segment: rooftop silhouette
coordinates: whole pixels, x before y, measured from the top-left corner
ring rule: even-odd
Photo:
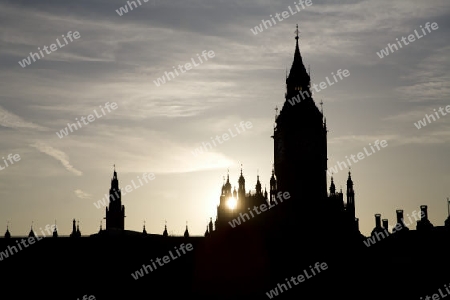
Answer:
[[[56,225],[45,233],[35,232],[32,224],[26,239],[6,226],[5,236],[0,240],[0,260],[2,275],[7,276],[7,283],[26,284],[28,288],[20,292],[22,297],[43,297],[47,299],[76,299],[83,295],[95,295],[96,299],[134,299],[184,296],[199,299],[295,299],[303,298],[326,299],[363,299],[367,297],[382,299],[408,299],[438,293],[450,279],[446,271],[450,266],[448,260],[450,233],[450,218],[443,220],[444,226],[435,226],[429,220],[428,205],[424,204],[410,217],[405,218],[403,209],[395,207],[397,218],[389,229],[389,220],[375,212],[374,227],[369,237],[361,234],[357,214],[357,176],[348,170],[345,193],[337,190],[333,176],[327,179],[327,124],[322,108],[318,107],[311,92],[311,78],[303,63],[297,27],[293,60],[286,82],[285,100],[276,117],[273,135],[274,157],[269,189],[262,187],[259,174],[254,178],[254,191],[248,192],[248,181],[243,166],[235,180],[231,179],[228,171],[217,200],[217,213],[206,222],[205,236],[192,236],[186,223],[184,234],[179,236],[169,235],[167,221],[159,234],[146,233],[145,220],[141,232],[127,230],[118,173],[114,167],[109,193],[110,200],[104,214],[105,228],[100,224],[99,232],[82,235],[79,221],[74,217],[70,236],[59,236]],[[288,100],[302,94],[302,101],[292,106]]]

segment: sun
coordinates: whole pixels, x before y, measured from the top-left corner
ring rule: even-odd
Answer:
[[[227,205],[228,208],[232,210],[235,209],[237,205],[237,201],[234,197],[230,197],[227,201],[226,205]]]

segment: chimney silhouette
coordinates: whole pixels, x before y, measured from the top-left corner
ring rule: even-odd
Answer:
[[[399,209],[400,210],[396,210],[397,218],[397,223],[404,225],[403,224],[403,210]]]
[[[375,214],[375,226],[376,228],[380,228],[381,226],[381,214]]]
[[[388,219],[384,219],[382,220],[383,224],[383,228],[387,230],[389,229],[388,226]]]
[[[420,206],[421,212],[421,220],[428,220],[428,218],[427,205],[422,205]]]

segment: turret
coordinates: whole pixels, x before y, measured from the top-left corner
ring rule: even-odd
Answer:
[[[334,196],[336,191],[336,188],[334,183],[333,176],[331,176],[331,182],[329,190],[330,190],[330,196]]]

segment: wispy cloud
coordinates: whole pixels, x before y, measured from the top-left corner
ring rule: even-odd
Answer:
[[[46,130],[46,128],[41,126],[24,120],[20,117],[8,111],[1,107],[0,108],[0,126],[11,128],[26,128],[40,130]]]
[[[68,155],[60,150],[54,148],[42,142],[36,142],[36,143],[29,145],[39,150],[40,152],[44,153],[57,160],[60,161],[63,166],[69,171],[73,173],[78,176],[81,176],[83,173],[72,166],[69,161]]]
[[[83,199],[91,199],[92,197],[92,195],[83,191],[79,189],[75,190],[74,191],[75,194],[78,198]]]

